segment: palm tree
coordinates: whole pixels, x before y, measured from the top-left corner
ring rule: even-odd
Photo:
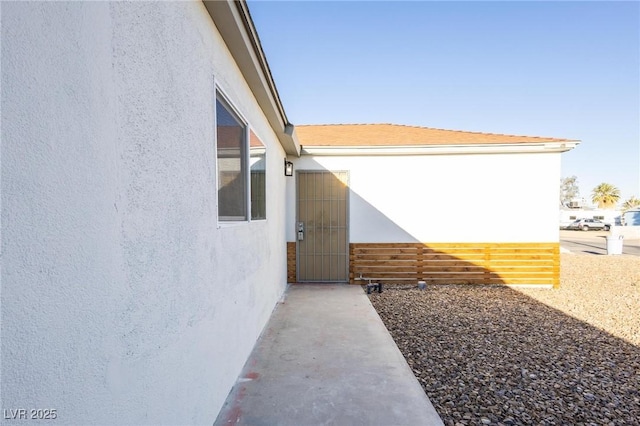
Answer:
[[[620,192],[618,188],[610,184],[606,183],[602,183],[595,187],[592,192],[592,202],[597,203],[599,208],[613,208],[617,203],[620,197]]]
[[[639,199],[634,196],[632,196],[632,197],[625,201],[622,207],[623,211],[625,211],[640,207],[640,199]]]

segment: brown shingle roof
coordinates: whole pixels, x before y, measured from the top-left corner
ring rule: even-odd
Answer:
[[[411,126],[390,124],[337,124],[335,125],[304,125],[296,126],[296,132],[302,145],[307,147],[320,146],[348,147],[355,146],[411,146],[444,145],[504,144],[521,144],[559,142],[576,142],[573,140],[554,138],[497,134],[448,130]]]

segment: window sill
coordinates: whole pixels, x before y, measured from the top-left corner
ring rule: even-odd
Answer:
[[[218,224],[217,228],[219,229],[224,228],[228,228],[240,226],[244,224],[249,224],[250,222],[246,220],[241,220],[243,221],[238,220],[240,221],[219,221]]]
[[[231,228],[244,225],[249,225],[253,223],[266,223],[268,219],[264,218],[266,219],[243,220],[233,221],[219,221],[217,225],[217,229],[226,228]]]

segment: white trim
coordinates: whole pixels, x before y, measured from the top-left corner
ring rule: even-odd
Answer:
[[[302,155],[331,156],[361,156],[392,155],[441,155],[464,154],[491,154],[514,153],[541,153],[566,152],[576,147],[580,142],[563,142],[528,143],[516,144],[493,144],[453,145],[405,146],[350,146],[346,147],[326,146],[303,146]]]

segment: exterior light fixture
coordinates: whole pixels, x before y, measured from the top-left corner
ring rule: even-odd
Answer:
[[[284,164],[284,175],[287,176],[293,176],[293,163],[289,161],[285,160],[287,159],[285,157]]]

